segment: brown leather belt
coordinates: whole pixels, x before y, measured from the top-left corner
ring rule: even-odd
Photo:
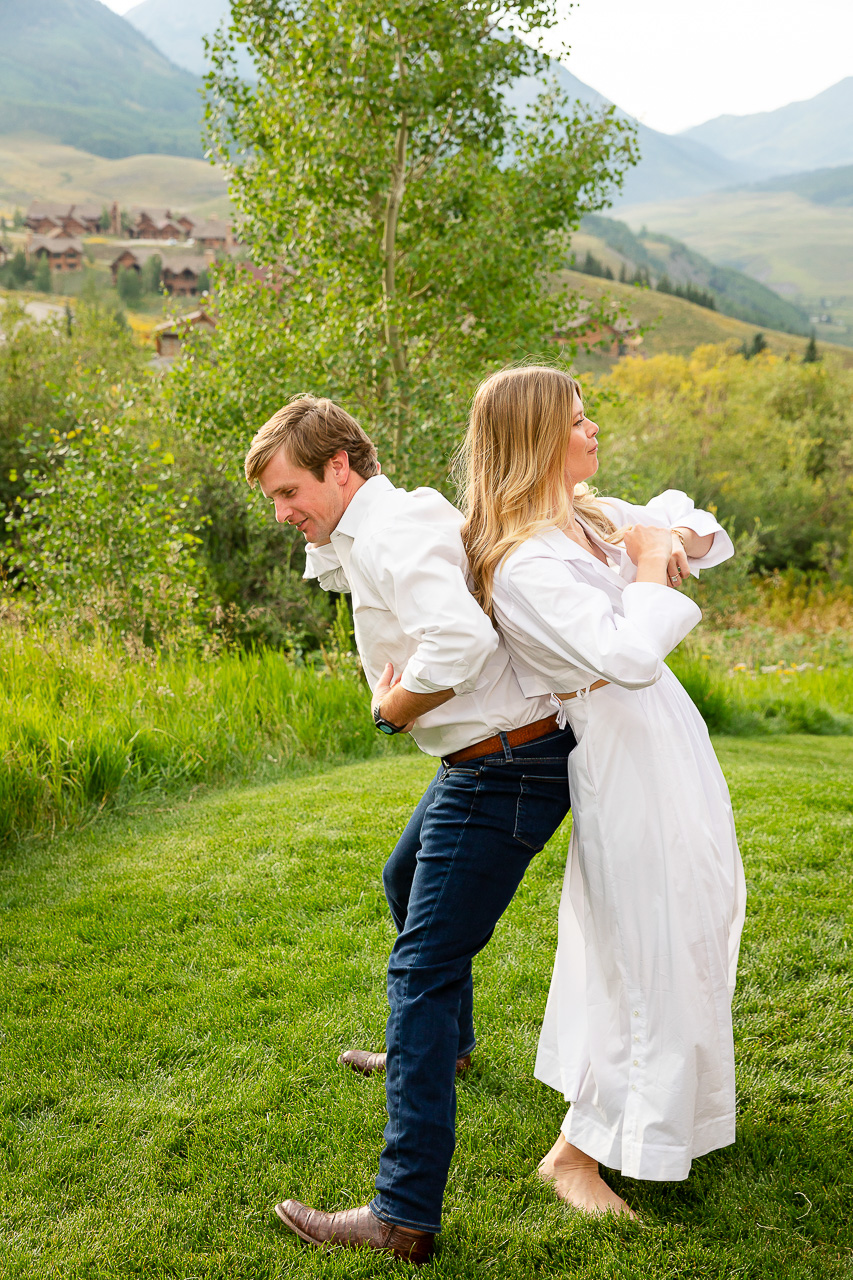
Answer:
[[[548,717],[508,732],[504,735],[509,747],[521,746],[557,730],[557,716],[554,714]],[[452,765],[481,756],[488,755],[503,750],[504,743],[501,735],[495,735],[489,738],[443,757],[445,762]]]
[[[555,714],[510,731],[504,735],[507,744],[511,747],[521,746],[558,730],[557,715]],[[503,750],[504,741],[501,735],[497,734],[489,738],[443,757],[446,763],[453,765],[482,756],[488,755]],[[566,695],[559,700],[564,702],[576,697],[583,692],[590,692],[608,684],[608,680],[600,679],[589,686],[587,690],[580,690]]]

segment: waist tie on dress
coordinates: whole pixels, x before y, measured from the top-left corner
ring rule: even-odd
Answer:
[[[568,726],[566,704],[569,700],[577,698],[582,701],[593,691],[603,687],[611,682],[604,679],[599,679],[590,685],[566,695],[561,700],[554,692],[550,696],[550,704],[557,708],[557,724],[559,729],[564,730]]]

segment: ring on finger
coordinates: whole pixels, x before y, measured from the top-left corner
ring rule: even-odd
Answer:
[[[680,580],[680,575],[671,575],[670,579],[673,584],[677,584]]]

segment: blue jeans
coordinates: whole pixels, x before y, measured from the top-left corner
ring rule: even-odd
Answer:
[[[399,932],[389,960],[386,1089],[388,1120],[372,1209],[384,1221],[435,1233],[440,1229],[441,1205],[455,1142],[455,1059],[474,1044],[471,1008],[472,959],[488,942],[499,919],[510,902],[532,858],[553,835],[570,808],[567,759],[576,742],[570,730],[554,732],[531,743],[452,766],[443,763],[390,860],[384,881]],[[404,868],[415,851],[415,864],[407,895]]]
[[[403,931],[407,919],[409,898],[421,848],[421,830],[426,813],[434,801],[438,785],[445,771],[442,766],[432,780],[413,813],[383,870],[383,883],[387,901],[398,935]],[[457,1059],[473,1052],[476,1042],[473,1020],[473,983],[470,975],[461,993],[458,1035]]]

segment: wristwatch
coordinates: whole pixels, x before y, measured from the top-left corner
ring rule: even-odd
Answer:
[[[391,735],[399,733],[403,731],[403,727],[395,725],[381,716],[380,704],[377,703],[373,708],[372,712],[374,723],[377,729],[386,734]]]

